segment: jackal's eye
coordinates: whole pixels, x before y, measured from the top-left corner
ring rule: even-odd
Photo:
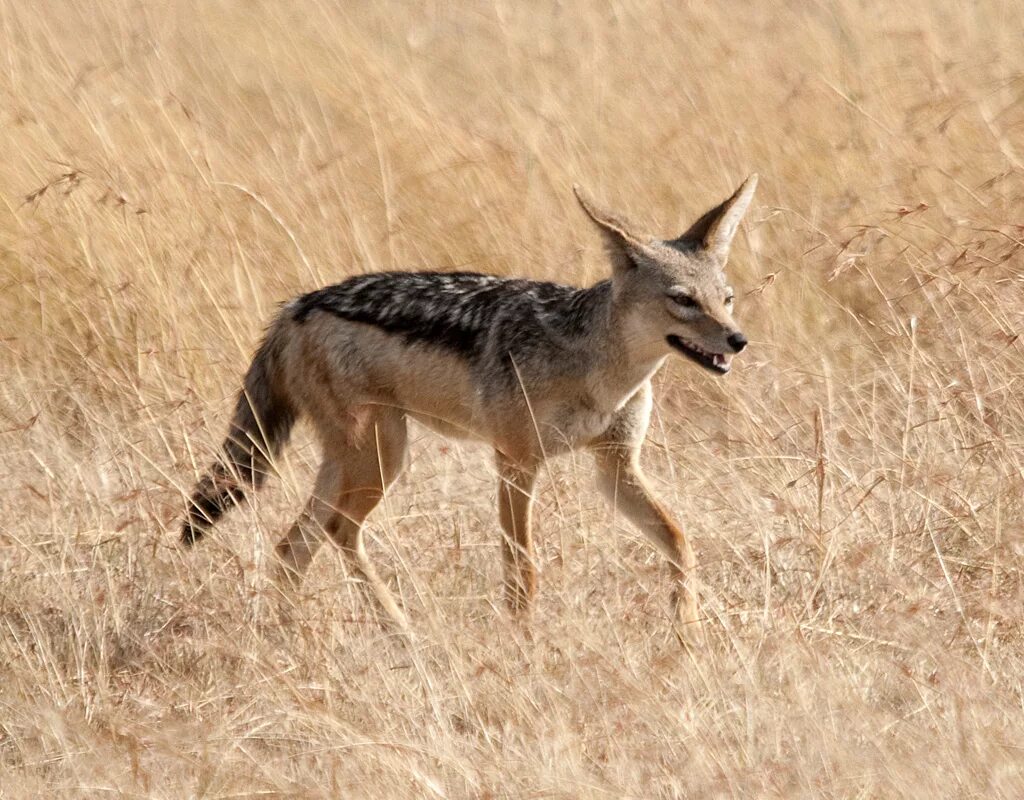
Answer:
[[[697,300],[690,295],[684,292],[671,292],[668,296],[673,302],[682,307],[687,308],[698,308],[699,304]]]
[[[729,294],[725,299],[724,303],[728,306],[732,306],[734,304],[735,298],[734,294]]]

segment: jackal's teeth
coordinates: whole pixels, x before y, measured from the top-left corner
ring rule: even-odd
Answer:
[[[730,371],[732,354],[713,352],[677,335],[671,335],[667,337],[670,345],[679,350],[706,368],[723,375]]]

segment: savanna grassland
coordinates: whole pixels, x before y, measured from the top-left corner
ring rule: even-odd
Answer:
[[[1024,796],[1024,279],[1024,15],[1016,2],[504,3],[189,2],[0,0],[0,797],[733,798],[1018,798]],[[354,273],[391,268],[467,269],[589,284],[607,273],[600,245],[569,190],[575,180],[655,234],[677,234],[754,170],[762,182],[730,257],[739,318],[752,343],[723,380],[676,359],[656,379],[656,413],[643,458],[657,490],[694,539],[708,643],[692,654],[672,634],[663,561],[595,492],[588,456],[553,461],[539,485],[537,514],[542,590],[528,627],[515,624],[502,608],[494,470],[488,449],[415,430],[409,470],[370,519],[371,554],[407,606],[416,636],[408,642],[376,624],[335,552],[323,552],[283,626],[271,586],[271,545],[302,507],[319,454],[301,428],[270,486],[192,553],[176,543],[185,492],[218,449],[247,360],[279,301]]]

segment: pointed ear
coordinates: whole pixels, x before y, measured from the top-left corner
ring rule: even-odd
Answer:
[[[675,241],[703,248],[716,254],[724,261],[727,256],[733,239],[754,195],[758,178],[757,174],[751,174],[741,185],[731,197],[706,213]]]
[[[615,272],[627,271],[636,267],[629,253],[630,248],[643,248],[642,238],[631,232],[632,226],[621,217],[599,206],[592,199],[579,184],[573,184],[573,190],[578,201],[585,212],[598,227],[604,237],[605,245]]]

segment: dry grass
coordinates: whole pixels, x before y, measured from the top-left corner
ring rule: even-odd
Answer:
[[[801,3],[475,5],[239,2],[0,2],[0,797],[648,797],[1015,798],[1024,796],[1024,508],[1023,292],[1024,72],[1017,3]],[[300,507],[317,453],[301,433],[271,487],[193,555],[175,546],[183,492],[217,447],[247,358],[278,300],[353,272],[396,266],[461,267],[589,283],[605,272],[595,238],[567,190],[578,179],[656,231],[673,234],[755,168],[763,181],[731,266],[751,347],[724,381],[675,363],[662,377],[646,459],[662,493],[697,542],[710,645],[690,658],[666,625],[666,588],[657,556],[598,502],[585,457],[553,464],[539,492],[543,592],[529,632],[513,625],[500,607],[493,469],[487,451],[418,432],[409,473],[372,519],[373,553],[401,590],[419,636],[409,647],[368,622],[335,554],[318,560],[290,629],[277,626],[267,583],[269,545]]]

